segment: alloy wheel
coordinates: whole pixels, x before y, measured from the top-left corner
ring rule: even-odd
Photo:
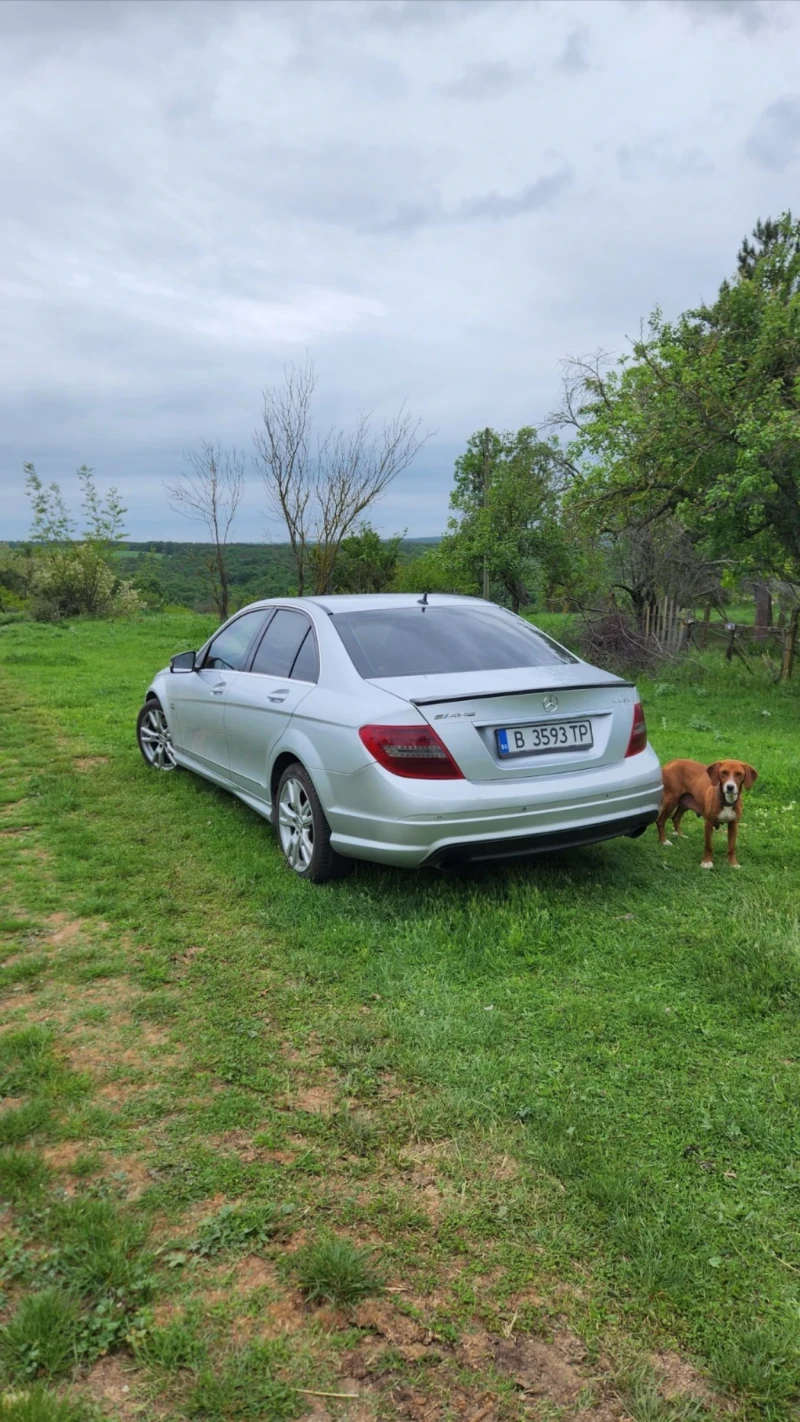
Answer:
[[[154,703],[152,707],[148,707],[141,719],[139,730],[140,745],[145,759],[155,769],[166,771],[173,770],[176,765],[173,744],[165,715],[161,707]]]
[[[281,845],[288,863],[297,873],[303,873],[311,862],[314,849],[314,829],[313,810],[304,786],[299,779],[292,777],[285,780],[280,793],[278,812],[278,823]]]

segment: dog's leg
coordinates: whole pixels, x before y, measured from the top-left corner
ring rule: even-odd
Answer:
[[[737,869],[741,868],[736,855],[736,845],[738,829],[738,820],[734,819],[728,823],[727,830],[728,837],[727,858],[729,866]]]
[[[706,869],[713,869],[713,839],[714,823],[706,818],[704,824],[704,856],[701,864],[701,868]]]
[[[676,837],[680,837],[684,838],[687,836],[681,832],[680,825],[686,808],[679,805],[673,817],[672,823]]]
[[[662,804],[661,810],[656,821],[656,826],[660,843],[666,847],[671,847],[671,841],[666,838],[665,829],[666,823],[672,814],[676,807],[676,801],[673,799],[668,800],[665,798]]]

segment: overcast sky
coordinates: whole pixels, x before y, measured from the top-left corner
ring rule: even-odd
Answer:
[[[309,351],[319,372],[319,423],[348,422],[365,409],[387,416],[404,400],[436,436],[374,512],[382,531],[432,535],[444,529],[454,456],[474,429],[538,423],[558,399],[560,359],[600,347],[619,352],[655,303],[671,315],[713,295],[756,219],[800,204],[800,4],[789,0],[263,0],[0,0],[0,290],[0,538],[24,538],[30,523],[20,472],[24,458],[72,491],[74,469],[84,461],[123,492],[132,538],[201,537],[166,505],[161,482],[181,471],[181,451],[203,436],[250,446],[262,388]],[[253,475],[237,537],[259,541],[267,526],[264,497]]]

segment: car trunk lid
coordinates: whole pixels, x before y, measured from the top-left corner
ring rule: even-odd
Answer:
[[[466,778],[475,781],[498,781],[546,776],[602,766],[624,758],[631,730],[636,688],[613,675],[580,662],[531,668],[379,679],[373,683],[413,704],[441,738]],[[516,752],[514,730],[534,726],[543,729],[535,737],[525,736],[526,747]],[[502,754],[497,731],[510,731],[510,754]],[[560,747],[530,746],[532,738],[546,741],[558,738],[565,742]],[[558,736],[552,727],[563,727]]]

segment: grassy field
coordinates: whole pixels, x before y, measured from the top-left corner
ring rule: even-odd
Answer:
[[[800,1387],[798,1009],[800,1005],[800,691],[707,659],[642,684],[652,739],[662,757],[737,755],[759,768],[738,841],[743,872],[701,873],[702,825],[686,817],[686,838],[665,851],[646,837],[452,877],[360,867],[347,882],[318,889],[290,877],[266,824],[231,797],[184,773],[158,778],[139,759],[132,728],[147,678],[174,651],[199,643],[210,624],[189,614],[113,624],[0,628],[3,920],[0,959],[0,1193],[7,1202],[0,1247],[0,1416],[19,1422],[72,1422],[81,1417],[200,1419],[278,1418],[547,1419],[653,1422],[795,1416]]]

